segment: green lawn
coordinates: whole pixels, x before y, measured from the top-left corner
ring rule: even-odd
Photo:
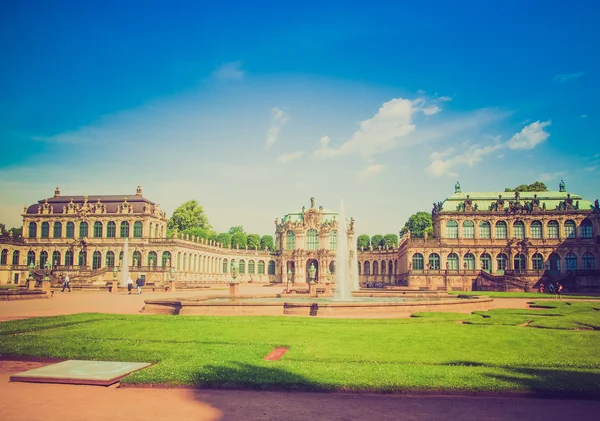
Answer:
[[[449,294],[459,295],[480,296],[489,296],[495,298],[522,298],[545,299],[554,299],[555,295],[550,293],[528,292],[508,292],[486,291],[449,291]],[[600,296],[573,295],[567,294],[563,294],[563,298],[570,299],[596,299],[600,300]]]
[[[600,303],[584,302],[539,302],[545,308],[488,311],[471,314],[439,313],[420,313],[409,319],[327,319],[276,317],[225,317],[149,316],[89,314],[0,322],[0,355],[152,362],[157,364],[123,379],[123,383],[154,383],[211,387],[243,387],[260,389],[374,391],[432,391],[534,392],[542,395],[559,393],[565,397],[600,397],[600,310]],[[289,352],[279,361],[263,361],[264,356],[277,346],[289,347]]]

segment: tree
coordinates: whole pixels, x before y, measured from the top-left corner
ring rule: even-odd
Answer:
[[[274,241],[272,236],[270,235],[265,235],[261,237],[260,242],[260,248],[263,249],[267,248],[271,251],[275,250],[274,249]]]
[[[260,236],[257,234],[248,234],[247,237],[247,245],[248,249],[254,249],[256,250],[260,248]]]
[[[432,215],[428,212],[420,211],[410,216],[408,220],[400,232],[401,236],[405,234],[409,229],[411,233],[411,237],[422,238],[424,237],[425,232],[427,232],[429,236],[433,235]]]
[[[4,235],[7,231],[6,232],[6,228],[5,224],[1,223],[0,224],[0,235]]]
[[[12,236],[15,237],[21,237],[22,235],[22,227],[18,227],[20,228],[12,228],[8,231],[11,232],[12,232]]]
[[[524,184],[517,186],[519,187],[513,188],[505,188],[505,192],[541,192],[548,191],[547,187],[544,182],[536,181],[533,183],[528,185]]]
[[[242,225],[238,226],[235,226],[230,228],[229,230],[229,234],[232,235],[236,233],[245,233],[244,229]]]
[[[386,234],[383,238],[383,245],[388,248],[398,247],[398,236],[395,234]]]
[[[231,246],[232,248],[236,248],[236,246],[241,249],[243,248],[247,248],[247,236],[245,233],[241,232],[235,232],[235,233],[231,235]]]
[[[202,239],[208,239],[211,233],[211,230],[196,227],[194,228],[190,228],[183,231],[184,234],[188,234],[191,237],[198,237]]]
[[[373,250],[377,249],[379,246],[383,246],[383,242],[382,244],[383,239],[383,235],[377,234],[371,237],[371,246]]]
[[[358,236],[357,241],[357,250],[361,250],[362,249],[368,250],[370,246],[370,237],[367,235],[363,234]]]
[[[172,230],[176,229],[180,232],[193,228],[200,228],[208,230],[212,229],[204,212],[203,207],[199,204],[197,200],[190,200],[179,206],[173,213],[167,224],[167,228]]]
[[[226,248],[230,248],[232,243],[232,236],[227,232],[225,233],[221,233],[217,235],[215,241],[216,241],[222,244],[222,247]]]

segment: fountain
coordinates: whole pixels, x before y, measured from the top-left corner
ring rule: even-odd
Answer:
[[[352,298],[352,290],[354,286],[352,280],[350,263],[351,263],[348,241],[348,236],[345,215],[344,203],[342,199],[340,206],[337,236],[337,246],[335,262],[335,290],[334,301],[350,301]]]
[[[122,271],[122,282],[121,286],[123,287],[127,287],[127,281],[129,277],[128,255],[128,238],[125,238],[124,251],[123,249]]]

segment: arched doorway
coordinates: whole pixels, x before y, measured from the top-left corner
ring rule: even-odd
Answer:
[[[296,279],[296,273],[295,262],[291,260],[286,262],[285,271],[283,275],[283,280],[284,282],[288,282],[295,283]]]
[[[305,272],[307,283],[310,283],[311,280],[310,275],[309,269],[311,268],[311,265],[314,265],[315,271],[314,276],[314,280],[317,284],[319,281],[319,270],[318,261],[315,259],[308,259],[306,265]]]

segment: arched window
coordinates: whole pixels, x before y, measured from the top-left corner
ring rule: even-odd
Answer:
[[[539,253],[535,253],[532,257],[532,269],[535,270],[543,270],[544,268],[544,260],[543,256]]]
[[[40,254],[40,262],[39,268],[43,270],[46,263],[48,260],[48,252],[44,250]]]
[[[559,238],[559,225],[557,221],[549,221],[548,224],[548,238],[557,239]]]
[[[440,258],[439,254],[435,253],[431,253],[429,256],[429,261],[430,269],[433,270],[440,270]]]
[[[567,271],[576,271],[577,269],[577,257],[574,253],[570,252],[565,257],[565,266]]]
[[[560,273],[561,269],[561,260],[560,256],[556,253],[552,253],[549,257],[548,262],[549,266],[549,270],[550,272],[555,274]]]
[[[88,223],[86,222],[82,222],[80,223],[79,232],[79,238],[89,237],[88,236]]]
[[[328,269],[330,274],[335,274],[335,261],[331,261],[329,265],[329,268]]]
[[[527,260],[524,254],[520,253],[519,253],[515,255],[514,260],[514,269],[521,272],[526,270],[527,268],[526,264]]]
[[[316,229],[311,229],[307,231],[306,236],[306,248],[309,250],[317,250],[319,245],[318,238],[318,233]]]
[[[255,272],[255,264],[254,260],[249,260],[248,265],[248,274],[254,274]]]
[[[74,238],[75,234],[74,235],[75,230],[75,226],[73,222],[68,222],[66,226],[66,238]]]
[[[506,270],[508,266],[508,258],[506,254],[502,253],[501,253],[496,256],[497,261],[497,269],[499,272],[503,271],[502,272]]]
[[[268,264],[268,275],[275,275],[275,261],[271,260],[270,260]]]
[[[295,248],[295,235],[294,231],[290,230],[286,232],[286,250],[294,250]]]
[[[50,227],[48,222],[43,222],[41,226],[41,238],[49,238],[49,227]]]
[[[86,266],[87,264],[87,256],[85,251],[80,251],[79,254],[78,258],[78,262],[79,266]]]
[[[449,238],[458,238],[458,225],[456,221],[455,220],[451,220],[447,222],[446,227],[446,237]]]
[[[65,266],[73,266],[74,264],[74,262],[73,251],[69,250],[65,252]]]
[[[583,220],[581,224],[581,237],[584,238],[593,238],[593,227],[591,221],[587,220]]]
[[[515,238],[521,239],[525,238],[525,230],[523,221],[515,221],[513,225],[514,237]]]
[[[501,239],[506,239],[507,237],[507,225],[505,221],[499,221],[495,224],[496,230],[496,238]]]
[[[458,255],[455,253],[450,253],[447,258],[447,262],[448,264],[447,266],[449,270],[458,270],[459,268],[459,262]]]
[[[129,222],[125,221],[122,221],[120,225],[120,237],[123,238],[128,238],[129,236]]]
[[[583,260],[583,269],[586,270],[594,270],[595,268],[595,258],[593,254],[589,252],[587,252],[582,255]]]
[[[12,260],[12,264],[15,265],[19,265],[20,263],[20,252],[19,250],[15,250],[13,253]]]
[[[240,274],[245,274],[245,262],[244,260],[240,260],[238,266],[238,270]]]
[[[8,249],[3,249],[0,256],[0,265],[7,265],[8,255]]]
[[[337,232],[336,230],[332,230],[329,234],[329,249],[332,250],[336,250],[337,248]]]
[[[171,253],[168,251],[164,251],[162,254],[162,267],[166,267],[171,265]]]
[[[564,225],[565,231],[565,237],[568,238],[576,238],[576,227],[575,222],[571,220],[567,220]]]
[[[136,221],[134,224],[134,238],[142,238],[142,236],[143,226],[141,221]]]
[[[531,230],[531,238],[536,239],[541,239],[542,237],[542,225],[540,221],[533,221],[530,226]]]
[[[389,261],[388,262],[388,275],[390,275],[394,274],[393,269],[393,264],[391,260]]]
[[[152,251],[148,253],[148,266],[155,267],[157,266],[157,253],[154,251]]]
[[[374,261],[373,264],[373,275],[378,275],[379,273],[379,265],[378,261]]]
[[[370,263],[369,261],[365,261],[363,267],[363,274],[366,275],[370,275]]]
[[[481,221],[479,227],[479,238],[486,239],[490,239],[491,237],[491,232],[490,223],[486,221]]]
[[[35,266],[36,254],[34,251],[30,250],[27,255],[27,263],[26,261],[27,266],[31,265],[33,263]]]
[[[56,238],[61,238],[62,236],[62,223],[60,222],[56,222],[54,223],[53,232],[53,237]]]
[[[61,253],[57,250],[55,250],[52,255],[52,260],[51,262],[53,267],[60,265],[61,261]]]
[[[108,251],[106,254],[106,266],[109,267],[114,267],[115,265],[115,255],[113,251]]]
[[[222,273],[228,273],[228,259],[223,259],[222,266]]]
[[[258,274],[261,275],[265,273],[265,262],[261,260],[258,263]]]
[[[488,253],[484,253],[480,255],[481,269],[489,273],[493,272],[492,271],[491,257]]]
[[[381,270],[381,274],[384,275],[386,274],[386,265],[385,261],[381,261],[381,267],[380,265]]]
[[[159,228],[160,228],[161,231],[160,232],[162,232],[162,227],[159,227],[159,226],[157,223],[155,226],[155,238],[159,238]]]
[[[109,221],[107,224],[107,238],[115,238],[116,236],[116,223],[113,221]]]
[[[415,270],[423,270],[424,268],[424,258],[422,254],[420,253],[414,253],[412,259],[412,269]]]
[[[464,221],[463,224],[463,233],[462,238],[466,238],[470,239],[474,238],[474,225],[473,221]]]
[[[464,268],[467,270],[474,270],[475,268],[475,259],[473,254],[469,252],[464,255]]]
[[[37,224],[34,222],[30,222],[29,225],[29,238],[36,238],[37,234]]]
[[[93,234],[94,238],[102,238],[103,229],[103,225],[100,221],[96,221],[95,223],[94,221]]]
[[[100,268],[101,266],[102,256],[100,251],[95,251],[93,252],[92,261],[92,269],[95,270]]]

